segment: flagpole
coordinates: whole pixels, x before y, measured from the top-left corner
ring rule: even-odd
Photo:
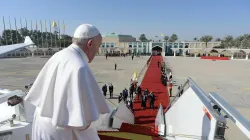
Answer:
[[[4,31],[5,41],[5,45],[9,45],[8,44],[6,33],[6,30],[4,17],[3,15],[3,19]]]
[[[2,35],[0,35],[0,46],[2,46]]]
[[[28,30],[27,25],[27,19],[25,17],[26,27],[27,31]]]
[[[43,36],[42,23],[40,19],[41,30],[41,34],[42,44],[42,49],[43,47]]]
[[[21,28],[22,30],[22,21],[20,17],[20,22]]]
[[[60,46],[58,47],[61,48],[61,41],[60,28],[60,22],[58,20],[58,24],[59,30],[58,28],[59,32],[59,38],[58,36]]]
[[[31,36],[30,36],[33,40],[32,36],[33,38],[33,32],[34,34],[33,28],[33,24],[32,19],[30,25],[31,23]]]
[[[9,21],[10,27],[11,39],[13,45],[13,38],[11,26],[10,18],[9,16]]]
[[[32,23],[32,19],[31,22],[31,31],[33,31]]]
[[[47,48],[49,48],[47,38],[47,32],[46,19],[45,21],[45,30],[46,34],[45,32],[46,36],[46,39],[45,37],[46,43]]]
[[[55,21],[53,21],[53,24],[55,36],[55,47],[57,47],[57,33],[56,28],[57,26]]]
[[[36,28],[37,40],[37,49],[39,46],[39,39],[38,28],[38,24],[36,19]]]
[[[16,22],[16,18],[14,18],[15,20],[15,22],[16,34],[17,43],[19,43],[18,36],[18,34]]]
[[[65,33],[65,28],[66,28],[63,20],[63,26],[64,32],[63,30],[64,38],[64,49],[65,47],[65,36],[66,38]]]
[[[50,19],[49,21],[50,28],[50,32],[51,44],[51,49],[53,45],[52,39],[52,35],[53,35],[51,32],[51,24],[52,26]]]

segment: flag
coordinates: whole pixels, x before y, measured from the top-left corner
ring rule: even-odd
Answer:
[[[132,80],[135,81],[139,80],[137,78],[137,76],[138,78],[137,73],[135,68]]]
[[[53,21],[52,26],[54,28],[58,27],[57,26],[56,21]]]
[[[54,31],[58,32],[58,28],[57,30],[58,27],[56,21],[53,21],[52,26],[54,29]]]
[[[56,35],[57,31],[57,26],[56,21],[53,21],[52,26],[54,28],[55,34],[55,47],[57,47],[57,41],[56,43],[57,39],[57,33]]]

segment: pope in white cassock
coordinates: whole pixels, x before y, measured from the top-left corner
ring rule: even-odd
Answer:
[[[51,57],[42,69],[29,92],[25,98],[25,100],[33,104],[36,108],[34,116],[32,131],[32,140],[99,140],[96,128],[92,127],[91,123],[99,118],[100,114],[110,113],[110,109],[108,106],[91,70],[88,65],[94,58],[102,42],[102,37],[97,28],[89,24],[83,24],[78,27],[75,32],[73,38],[73,43],[69,47],[62,50]]]

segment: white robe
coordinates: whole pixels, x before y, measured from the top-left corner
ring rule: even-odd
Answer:
[[[32,140],[69,140],[73,139],[80,140],[95,140],[99,139],[95,128],[90,127],[86,130],[80,132],[79,128],[84,128],[99,118],[100,114],[110,113],[110,109],[88,65],[88,59],[82,50],[74,44],[72,45],[51,57],[42,69],[25,99],[27,101],[36,106],[36,111],[34,117],[32,135]]]

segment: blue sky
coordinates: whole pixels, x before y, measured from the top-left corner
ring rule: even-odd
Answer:
[[[250,0],[170,0],[70,0],[5,0],[1,0],[0,9],[1,11],[0,16],[4,16],[7,22],[9,16],[11,17],[12,27],[13,28],[15,16],[18,20],[18,28],[20,25],[20,18],[23,18],[23,26],[25,17],[28,21],[28,28],[30,28],[30,20],[33,20],[33,29],[35,26],[34,20],[57,20],[64,21],[66,25],[66,33],[72,35],[77,26],[83,23],[89,23],[94,25],[99,28],[102,33],[110,33],[112,32],[124,34],[130,34],[137,37],[142,33],[145,33],[148,38],[153,37],[162,33],[169,35],[175,33],[179,36],[180,40],[191,40],[195,37],[200,37],[203,35],[211,35],[215,37],[223,37],[227,35],[231,35],[236,36],[247,33],[250,33]],[[3,30],[2,18],[0,24],[0,30]],[[8,23],[6,26],[9,27]]]

